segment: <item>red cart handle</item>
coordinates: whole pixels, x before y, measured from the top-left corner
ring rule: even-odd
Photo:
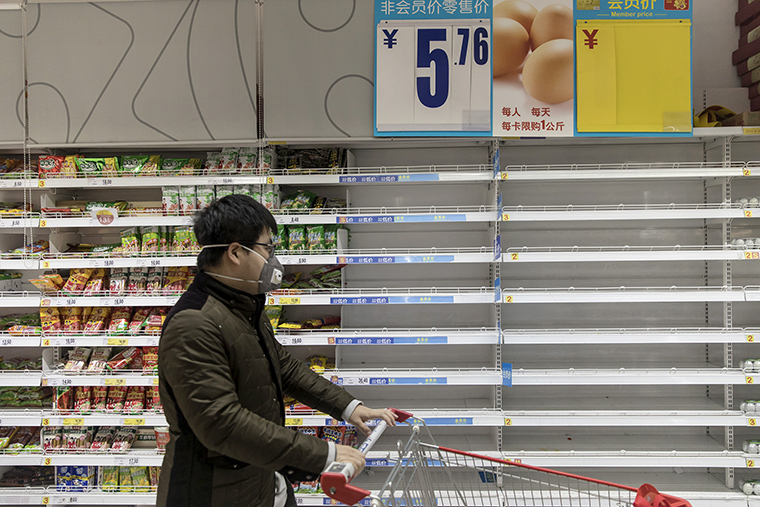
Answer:
[[[323,490],[328,497],[348,505],[354,505],[370,495],[370,491],[349,484],[355,474],[355,470],[352,464],[337,462],[333,462],[326,471],[322,475],[320,481]],[[358,450],[365,455],[370,451],[376,441],[383,433],[387,427],[387,423],[382,419],[372,432],[366,439]],[[403,422],[413,416],[411,413],[392,408],[388,409],[397,416],[397,422]]]

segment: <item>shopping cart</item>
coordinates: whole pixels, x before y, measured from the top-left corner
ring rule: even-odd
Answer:
[[[349,484],[354,472],[353,466],[342,463],[333,463],[320,479],[323,491],[332,499],[352,506],[369,497],[371,507],[513,507],[692,507],[687,501],[660,493],[651,485],[645,484],[637,488],[457,450],[422,442],[422,437],[434,441],[423,420],[414,418],[411,414],[392,409],[398,416],[397,422],[405,422],[411,429],[411,435],[406,443],[399,441],[397,456],[388,460],[394,464],[387,480],[376,494]],[[359,449],[364,455],[370,450],[387,426],[382,420]]]

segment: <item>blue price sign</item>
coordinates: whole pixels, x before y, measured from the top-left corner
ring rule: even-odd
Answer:
[[[375,0],[376,35],[375,44],[375,134],[388,136],[407,135],[491,135],[491,34],[492,0],[418,2],[399,0]]]

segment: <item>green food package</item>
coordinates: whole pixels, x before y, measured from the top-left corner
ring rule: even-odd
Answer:
[[[323,250],[326,248],[325,235],[325,225],[311,225],[306,227],[307,238],[308,244],[308,251],[314,251]]]
[[[268,306],[265,306],[265,312],[268,318],[273,329],[277,328],[282,315],[282,309],[284,308],[280,305],[272,305]]]
[[[180,167],[179,174],[184,176],[201,175],[202,160],[199,158],[190,158]]]
[[[278,251],[288,250],[289,247],[287,226],[280,225],[277,232],[272,236],[272,241],[275,246],[275,250]]]
[[[138,467],[130,467],[131,471],[131,477],[135,492],[148,492],[150,489],[150,482],[149,473],[147,467],[136,466]]]
[[[324,233],[324,248],[327,250],[333,251],[337,250],[337,232],[340,226],[336,224],[334,225],[330,224],[325,226]]]
[[[138,176],[142,173],[143,168],[150,158],[149,156],[125,156],[122,161],[122,174],[126,176]]]
[[[161,166],[161,161],[162,159],[160,155],[153,155],[148,158],[148,160],[142,168],[141,175],[144,176],[158,176]]]
[[[123,493],[128,492],[133,492],[133,484],[130,467],[119,467],[119,492]]]
[[[289,226],[288,229],[288,243],[290,251],[306,251],[308,246],[306,236],[306,230],[305,226]]]
[[[189,159],[181,159],[167,158],[162,160],[161,167],[161,174],[166,176],[170,176],[179,175],[181,170],[185,165],[189,163]]]
[[[117,491],[119,484],[119,467],[115,466],[102,466],[101,488],[106,491]]]
[[[103,158],[77,158],[76,162],[79,173],[86,177],[97,177],[101,175],[104,169],[105,161]]]
[[[300,190],[297,193],[286,196],[281,203],[281,209],[304,210],[311,208],[317,197],[312,191]]]
[[[139,253],[141,249],[141,238],[139,233],[136,227],[132,227],[121,231],[121,244],[123,253]]]
[[[158,226],[141,227],[141,253],[152,253],[160,251],[160,227]]]

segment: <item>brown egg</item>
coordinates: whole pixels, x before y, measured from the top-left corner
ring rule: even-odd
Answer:
[[[524,87],[529,95],[535,99],[548,104],[557,104],[572,99],[574,94],[573,77],[573,62],[574,44],[572,40],[564,39],[555,39],[547,42],[538,47],[528,58],[523,68],[522,79]]]
[[[494,18],[492,30],[493,46],[493,76],[496,77],[518,69],[525,59],[530,49],[529,35],[520,23],[514,20],[505,18]]]
[[[534,50],[546,42],[551,40],[560,39],[574,40],[573,17],[573,10],[564,5],[552,4],[542,9],[535,17],[530,31],[531,41],[531,48]]]
[[[519,22],[529,34],[531,31],[531,27],[535,17],[539,11],[532,5],[523,0],[505,0],[493,7],[493,18],[505,18],[512,19]]]

